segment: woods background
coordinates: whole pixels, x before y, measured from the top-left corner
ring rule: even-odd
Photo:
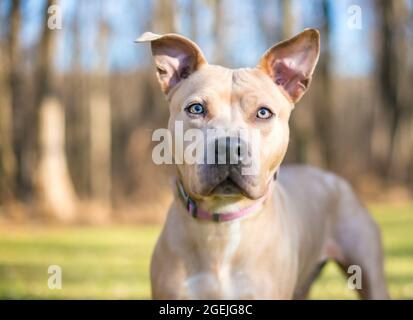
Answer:
[[[274,43],[292,36],[308,26],[321,30],[322,52],[311,88],[296,108],[291,119],[291,139],[286,162],[307,163],[331,170],[349,179],[364,199],[375,201],[397,201],[410,199],[413,188],[413,0],[315,1],[285,0],[240,1],[230,0],[158,0],[80,1],[0,0],[0,218],[20,221],[48,219],[52,221],[97,223],[116,220],[148,222],[161,221],[171,198],[169,177],[173,175],[173,167],[159,167],[152,163],[152,131],[167,125],[168,109],[157,83],[148,46],[134,44],[133,40],[147,29],[157,33],[177,32],[189,37],[200,45],[210,62],[233,67],[255,66],[263,52]],[[49,29],[48,20],[61,13],[62,29]]]

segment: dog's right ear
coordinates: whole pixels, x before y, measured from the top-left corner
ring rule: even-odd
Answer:
[[[146,32],[134,41],[139,43],[144,42],[150,42],[153,56],[155,61],[158,81],[159,81],[162,91],[167,94],[182,80],[187,78],[202,65],[207,64],[207,62],[200,48],[192,41],[178,34],[170,34],[160,35],[149,32]]]

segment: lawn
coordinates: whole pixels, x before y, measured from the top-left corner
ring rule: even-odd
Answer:
[[[51,228],[37,227],[1,226],[0,231],[0,299],[30,298],[85,298],[146,299],[150,298],[150,289],[148,272],[150,255],[160,230],[160,226],[130,226]],[[413,299],[413,203],[400,205],[374,205],[370,207],[382,228],[385,249],[387,277],[392,298]],[[325,269],[312,290],[311,299],[327,299],[356,298],[354,291],[347,289],[347,284],[340,272],[331,262]],[[49,275],[47,272],[49,265],[59,265],[62,269],[62,290],[50,290],[47,285]]]

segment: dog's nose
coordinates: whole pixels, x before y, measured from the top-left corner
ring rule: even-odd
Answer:
[[[223,137],[225,138],[220,138],[215,141],[215,159],[217,164],[239,164],[243,159],[243,150],[242,141],[237,137]]]

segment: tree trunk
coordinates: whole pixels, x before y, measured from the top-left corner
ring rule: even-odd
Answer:
[[[388,155],[386,163],[385,174],[386,181],[390,179],[397,169],[395,166],[396,140],[397,136],[403,116],[403,111],[409,107],[408,102],[404,105],[403,100],[403,95],[411,90],[411,85],[408,81],[408,76],[406,68],[407,64],[405,42],[407,39],[403,29],[407,22],[408,17],[407,14],[408,10],[404,1],[389,1],[381,0],[378,5],[379,14],[381,21],[380,37],[381,41],[381,45],[379,49],[379,85],[383,103],[383,110],[389,117],[389,136]]]
[[[46,213],[64,222],[72,221],[75,217],[77,200],[67,165],[65,150],[65,122],[64,109],[57,97],[54,86],[55,80],[55,76],[52,68],[55,50],[55,42],[56,30],[52,30],[48,28],[48,17],[47,10],[50,6],[55,4],[56,0],[48,0],[45,12],[44,26],[39,45],[37,61],[36,80],[37,86],[35,116],[32,135],[33,135],[37,153],[37,167],[35,179],[37,188],[36,192],[41,208],[45,209]]]
[[[14,1],[11,7],[8,20],[0,23],[0,28],[7,28],[6,23],[9,27],[9,36],[8,40],[4,45],[0,42],[0,116],[0,200],[0,206],[9,204],[15,199],[15,157],[13,151],[13,102],[12,98],[17,97],[13,92],[14,88],[13,85],[16,81],[15,77],[18,73],[18,63],[20,50],[19,45],[18,38],[20,26],[20,14],[19,1]]]
[[[191,0],[189,4],[189,14],[191,31],[190,36],[192,41],[197,42],[198,38],[198,25],[197,27],[198,19],[198,12],[199,8],[198,3],[199,5],[198,0]]]
[[[225,64],[226,60],[226,56],[225,37],[223,30],[224,26],[224,10],[223,8],[224,4],[224,0],[213,0],[214,23],[213,28],[214,45],[213,56],[213,62],[217,64]]]
[[[255,2],[255,7],[257,20],[260,30],[263,35],[265,42],[265,47],[268,48],[274,44],[281,39],[281,34],[278,30],[282,29],[283,21],[278,21],[273,17],[279,16],[279,2],[275,2],[272,0],[263,0]]]
[[[316,99],[316,113],[315,124],[320,143],[321,152],[323,157],[324,165],[329,169],[333,169],[334,160],[334,140],[331,130],[334,126],[333,108],[332,89],[331,85],[332,81],[330,69],[330,26],[332,18],[331,5],[328,0],[322,0],[323,26],[321,30],[322,51],[318,66],[318,70],[317,74],[321,84],[321,90]]]
[[[156,0],[155,11],[152,28],[156,32],[160,34],[169,33],[173,33],[177,31],[176,15],[175,12],[177,9],[175,0]]]
[[[282,0],[280,1],[281,7],[281,11],[283,19],[283,25],[281,33],[281,39],[284,40],[289,38],[293,36],[295,23],[295,20],[293,15],[292,0]]]
[[[294,162],[301,163],[306,163],[308,156],[308,145],[310,140],[309,133],[308,124],[304,121],[303,117],[297,117],[292,121],[290,122],[291,134],[291,152]],[[294,36],[294,31],[296,24],[300,19],[299,12],[295,12],[293,15],[293,4],[292,0],[279,0],[281,14],[283,18],[282,25],[279,32],[279,36],[281,40],[285,40]],[[301,112],[307,112],[305,109]]]
[[[0,115],[1,113],[0,122],[0,199],[0,206],[3,204],[8,204],[14,200],[15,182],[15,158],[13,152],[13,145],[12,120],[11,95],[11,89],[9,84],[10,70],[10,58],[5,54],[6,50],[1,49],[0,56]]]
[[[110,210],[111,204],[111,113],[109,79],[108,60],[107,55],[108,43],[108,39],[110,31],[109,27],[101,16],[99,25],[98,46],[100,54],[100,60],[94,73],[95,74],[94,83],[92,78],[92,85],[90,105],[90,134],[91,148],[90,152],[91,165],[90,172],[92,197],[100,202],[104,208]]]
[[[11,2],[11,7],[9,17],[8,58],[8,88],[10,101],[12,110],[11,114],[12,126],[12,133],[9,139],[12,139],[13,149],[13,159],[15,170],[13,174],[15,177],[9,177],[14,183],[10,184],[15,197],[22,199],[26,198],[32,185],[30,170],[30,162],[31,148],[26,138],[28,131],[26,122],[30,115],[30,111],[27,107],[23,100],[24,96],[22,88],[22,72],[21,68],[22,64],[21,57],[20,39],[21,21],[21,2],[17,0]],[[7,118],[7,110],[5,116]],[[8,139],[6,135],[4,139]]]
[[[38,195],[41,202],[41,207],[49,215],[63,222],[69,222],[74,219],[76,211],[76,197],[66,162],[65,147],[65,122],[64,109],[58,99],[52,95],[48,95],[43,98],[40,110],[40,122],[39,126],[40,130],[40,153],[39,166],[37,171]]]

